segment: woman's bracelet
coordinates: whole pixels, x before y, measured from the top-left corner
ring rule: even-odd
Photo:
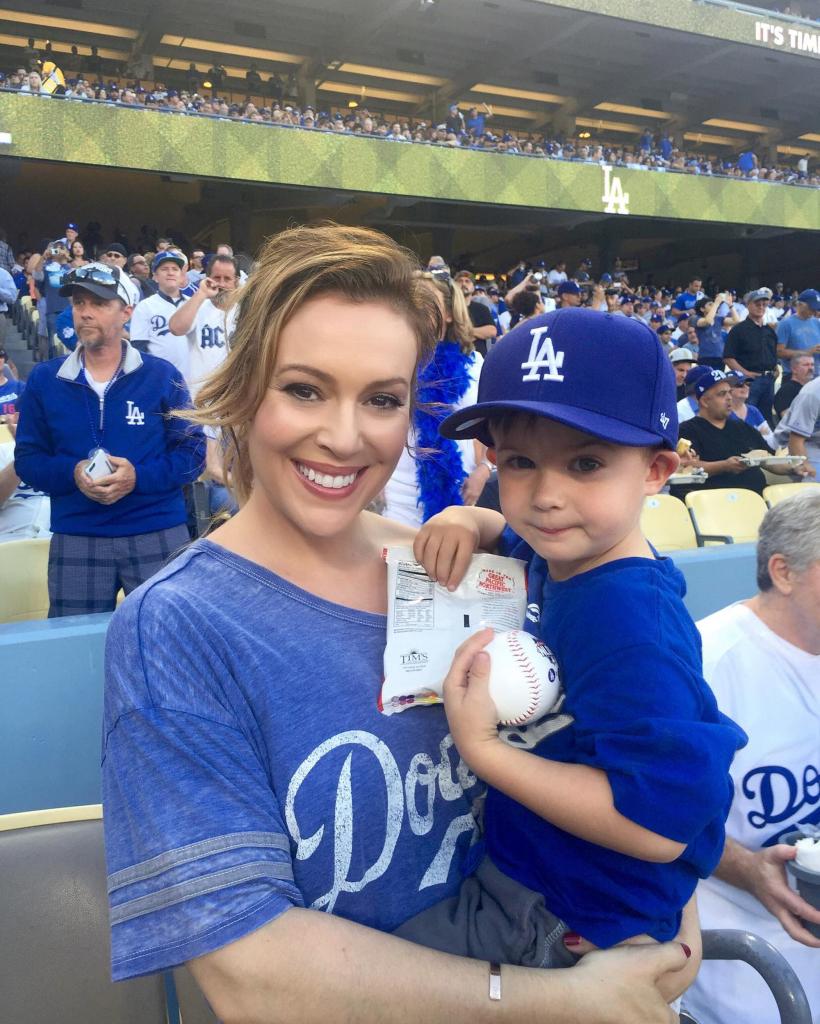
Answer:
[[[490,1000],[497,1001],[501,1001],[501,968],[499,962],[489,962],[489,990],[488,994]]]

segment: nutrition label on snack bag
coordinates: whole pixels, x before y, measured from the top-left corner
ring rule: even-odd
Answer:
[[[435,584],[420,565],[414,562],[399,561],[396,569],[395,598],[393,628],[398,631],[415,630],[428,630],[434,628],[434,592]]]
[[[486,626],[498,631],[522,628],[526,606],[525,563],[515,559],[485,554],[473,556],[464,578],[454,592],[432,581],[408,548],[388,548],[386,554],[388,573],[388,631],[384,662],[385,678],[378,704],[383,713],[392,714],[414,705],[440,702],[442,684],[456,649],[467,638]]]

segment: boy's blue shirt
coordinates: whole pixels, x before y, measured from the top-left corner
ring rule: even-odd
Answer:
[[[678,933],[681,911],[700,878],[712,873],[723,851],[725,820],[734,790],[728,772],[734,752],[747,742],[744,732],[720,712],[702,673],[700,637],[683,603],[685,580],[670,559],[627,558],[611,562],[560,583],[550,578],[546,562],[508,528],[502,538],[501,552],[528,561],[528,630],[548,644],[559,662],[565,695],[560,714],[521,732],[535,755],[560,762],[590,765],[606,772],[618,812],[646,829],[687,846],[675,862],[663,865],[639,860],[572,836],[492,788],[488,794],[486,816],[488,854],[503,872],[544,895],[548,908],[588,940],[605,947],[644,932],[663,942]]]

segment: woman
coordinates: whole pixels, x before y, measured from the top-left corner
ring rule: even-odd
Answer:
[[[731,415],[757,429],[771,447],[776,447],[772,430],[762,413],[756,406],[747,404],[750,390],[748,378],[743,374],[736,371],[732,371],[727,374],[731,384]]]
[[[451,504],[475,503],[490,475],[490,468],[485,458],[486,447],[472,440],[452,441],[439,437],[438,425],[446,415],[476,401],[479,378],[483,359],[474,347],[472,326],[463,294],[448,275],[446,280],[424,271],[419,277],[435,299],[445,323],[444,339],[437,344],[433,357],[421,371],[418,384],[418,401],[415,407],[406,447],[384,491],[385,505],[384,513],[388,518],[416,527]]]
[[[80,239],[75,239],[71,244],[69,251],[71,257],[68,265],[72,268],[76,268],[84,265],[90,261],[86,260],[84,245]]]
[[[696,302],[694,308],[694,321],[698,342],[698,360],[700,364],[722,370],[724,363],[723,357],[725,341],[725,333],[739,321],[730,292],[721,292],[715,298],[703,297]]]
[[[112,621],[108,644],[103,776],[114,978],[126,978],[186,962],[222,1021],[407,1023],[506,1021],[668,1024],[675,1018],[654,988],[655,977],[687,963],[679,943],[596,953],[562,974],[505,966],[501,1004],[488,1001],[488,964],[438,954],[383,934],[453,890],[479,854],[470,803],[480,787],[465,765],[457,764],[441,707],[389,719],[376,712],[385,640],[386,572],[381,550],[388,544],[411,543],[413,531],[363,510],[390,477],[407,439],[417,366],[428,358],[442,326],[430,291],[416,278],[411,257],[384,236],[359,229],[334,226],[286,231],[270,240],[244,290],[230,354],[198,396],[198,421],[221,429],[227,439],[226,464],[242,505],[237,515],[127,598]]]

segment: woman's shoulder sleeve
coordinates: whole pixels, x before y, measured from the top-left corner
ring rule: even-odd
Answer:
[[[114,616],[107,640],[105,718],[102,765],[104,816],[112,940],[112,970],[115,981],[168,968],[233,942],[303,901],[294,879],[286,824],[270,779],[264,752],[248,724],[234,708],[227,689],[232,669],[220,654],[219,623],[210,627],[187,584],[173,583],[174,569],[128,598]]]

